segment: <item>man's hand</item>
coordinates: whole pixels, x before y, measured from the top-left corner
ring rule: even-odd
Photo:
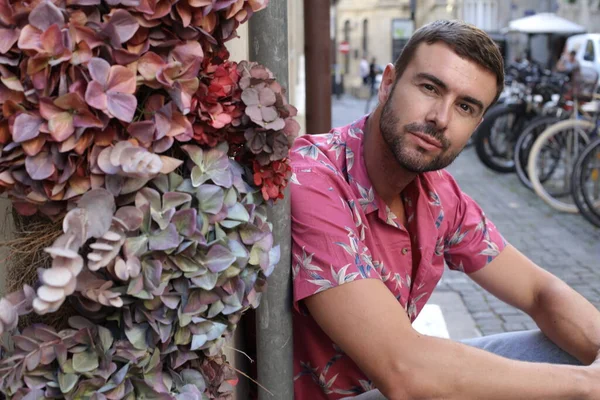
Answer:
[[[584,385],[589,385],[589,389],[584,398],[587,399],[600,399],[600,361],[595,361],[591,365],[581,368],[584,368],[587,376],[586,376]]]
[[[374,279],[360,279],[316,294],[305,299],[305,304],[315,320],[329,337],[344,351],[373,382],[387,399],[484,399],[488,400],[523,399],[557,400],[574,399],[600,399],[600,366],[584,367],[555,365],[514,361],[494,355],[485,351],[448,340],[421,335],[413,329],[404,310],[382,281]],[[587,397],[591,393],[596,397]]]
[[[561,348],[581,361],[584,365],[589,365],[600,353],[600,314],[592,304],[558,278],[538,266],[512,246],[507,246],[489,265],[469,276],[486,290],[503,301],[529,314],[546,336]]]

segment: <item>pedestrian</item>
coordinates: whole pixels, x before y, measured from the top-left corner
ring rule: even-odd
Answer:
[[[586,76],[590,74],[590,70],[583,71],[579,62],[576,57],[577,52],[576,50],[572,50],[567,53],[564,53],[556,64],[556,70],[565,74],[569,77],[569,81],[565,88],[564,94],[568,98],[577,97],[581,98],[586,92],[591,96],[596,85],[598,75],[596,71],[592,69],[591,71],[592,77],[591,82],[586,82]],[[587,76],[587,80],[591,80],[589,76]]]
[[[362,56],[359,66],[359,72],[363,85],[368,85],[369,73],[369,63],[365,54]]]
[[[369,64],[368,80],[370,87],[370,92],[372,96],[375,92],[376,80],[376,78],[379,72],[379,69],[376,63],[376,59],[374,56]]]
[[[291,152],[293,176],[291,185],[293,256],[294,385],[296,399],[340,399],[354,396],[358,399],[600,399],[600,313],[577,292],[535,264],[506,241],[477,204],[459,188],[445,168],[458,156],[490,105],[498,99],[504,84],[503,60],[497,47],[484,31],[459,21],[438,21],[417,29],[394,64],[386,65],[378,93],[379,104],[373,112],[347,126],[336,128],[326,134],[298,137]],[[442,276],[444,265],[463,272],[496,297],[526,312],[537,323],[539,330],[494,335],[461,342],[421,335],[411,327]]]
[[[557,63],[556,68],[557,71],[565,73],[571,75],[579,69],[580,67],[578,60],[576,58],[576,52],[577,51],[573,50],[568,53],[563,54]]]

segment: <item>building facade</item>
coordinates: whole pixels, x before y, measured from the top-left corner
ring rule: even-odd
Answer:
[[[585,27],[589,33],[596,33],[600,32],[600,0],[557,0],[557,15],[575,22]]]
[[[331,10],[333,39],[335,44],[334,71],[338,77],[342,76],[345,90],[360,94],[356,91],[362,86],[359,67],[362,56],[366,56],[369,63],[374,57],[377,65],[384,66],[394,60],[394,54],[398,53],[403,41],[409,38],[414,30],[411,18],[411,0],[338,0]],[[348,52],[342,52],[343,48],[347,48]]]
[[[551,12],[584,26],[591,32],[600,32],[600,0],[341,0],[335,0],[331,8],[332,26],[331,36],[334,43],[333,70],[337,80],[342,80],[345,90],[357,95],[356,89],[361,87],[359,68],[361,58],[365,54],[369,61],[374,57],[378,65],[382,66],[395,60],[403,45],[415,29],[439,19],[461,19],[484,30],[500,45],[504,58],[509,62],[515,58],[528,56],[533,60],[549,67],[553,66],[562,50],[565,37],[544,35],[534,35],[530,37],[519,33],[505,33],[510,21],[538,13]]]
[[[552,65],[556,60],[556,53],[561,52],[554,47],[560,47],[563,42],[560,38],[543,35],[535,35],[530,38],[525,35],[517,33],[503,33],[510,21],[516,19],[544,12],[557,12],[561,7],[561,2],[567,3],[571,0],[422,0],[417,2],[416,17],[417,27],[438,19],[461,19],[486,31],[500,45],[504,58],[508,61],[529,55],[532,59],[548,66]],[[577,23],[578,19],[568,18]],[[576,7],[571,5],[571,9]],[[599,3],[600,1],[592,0]]]

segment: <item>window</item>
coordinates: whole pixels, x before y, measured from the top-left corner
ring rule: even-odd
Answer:
[[[489,30],[489,26],[491,25],[491,15],[489,15],[488,10],[488,4],[484,2],[481,6],[482,6],[482,23],[481,28],[484,30]]]
[[[346,20],[344,23],[343,33],[344,37],[344,41],[349,42],[350,40],[350,20]]]
[[[496,2],[492,2],[490,5],[491,22],[490,27],[490,31],[494,31],[498,30],[498,21],[497,6]]]
[[[494,31],[498,29],[498,4],[497,0],[464,0],[463,5],[463,20],[480,28],[487,31]]]
[[[363,22],[362,31],[362,50],[364,55],[366,56],[368,52],[368,20],[364,18]]]
[[[463,7],[464,7],[463,12],[463,18],[465,22],[473,24],[472,23],[474,22],[472,16],[472,11],[473,7],[471,1],[465,0]]]
[[[344,41],[348,43],[350,43],[350,31],[351,29],[350,24],[350,20],[346,20],[344,23],[343,33]],[[344,73],[348,73],[350,69],[350,56],[348,52],[344,56]]]
[[[595,60],[595,56],[594,45],[592,41],[593,40],[588,40],[586,44],[584,56],[584,60],[589,61],[593,61]]]

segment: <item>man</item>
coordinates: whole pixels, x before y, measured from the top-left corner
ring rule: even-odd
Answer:
[[[503,63],[497,47],[483,31],[457,21],[439,21],[419,29],[408,42],[397,62],[386,67],[378,95],[380,104],[371,115],[325,135],[308,135],[297,139],[291,154],[293,170],[292,213],[294,297],[295,399],[337,399],[356,396],[360,399],[600,399],[600,362],[595,363],[600,347],[600,315],[592,305],[554,276],[541,269],[505,241],[473,200],[463,193],[444,168],[454,160],[480,122],[486,109],[497,100],[503,86]],[[541,330],[476,339],[466,344],[421,335],[410,326],[432,293],[443,272],[445,262],[452,268],[463,271],[490,293],[531,315]]]
[[[564,73],[571,74],[576,71],[579,67],[579,63],[576,58],[576,51],[572,49],[568,54],[564,54],[559,60],[556,67],[557,70]]]
[[[366,55],[363,55],[360,62],[359,67],[359,73],[363,83],[363,85],[368,85],[369,81],[369,63],[367,60]]]
[[[369,64],[368,77],[368,81],[370,86],[371,92],[374,96],[375,90],[375,86],[376,82],[377,74],[380,73],[378,66],[376,63],[376,59],[374,56]]]

